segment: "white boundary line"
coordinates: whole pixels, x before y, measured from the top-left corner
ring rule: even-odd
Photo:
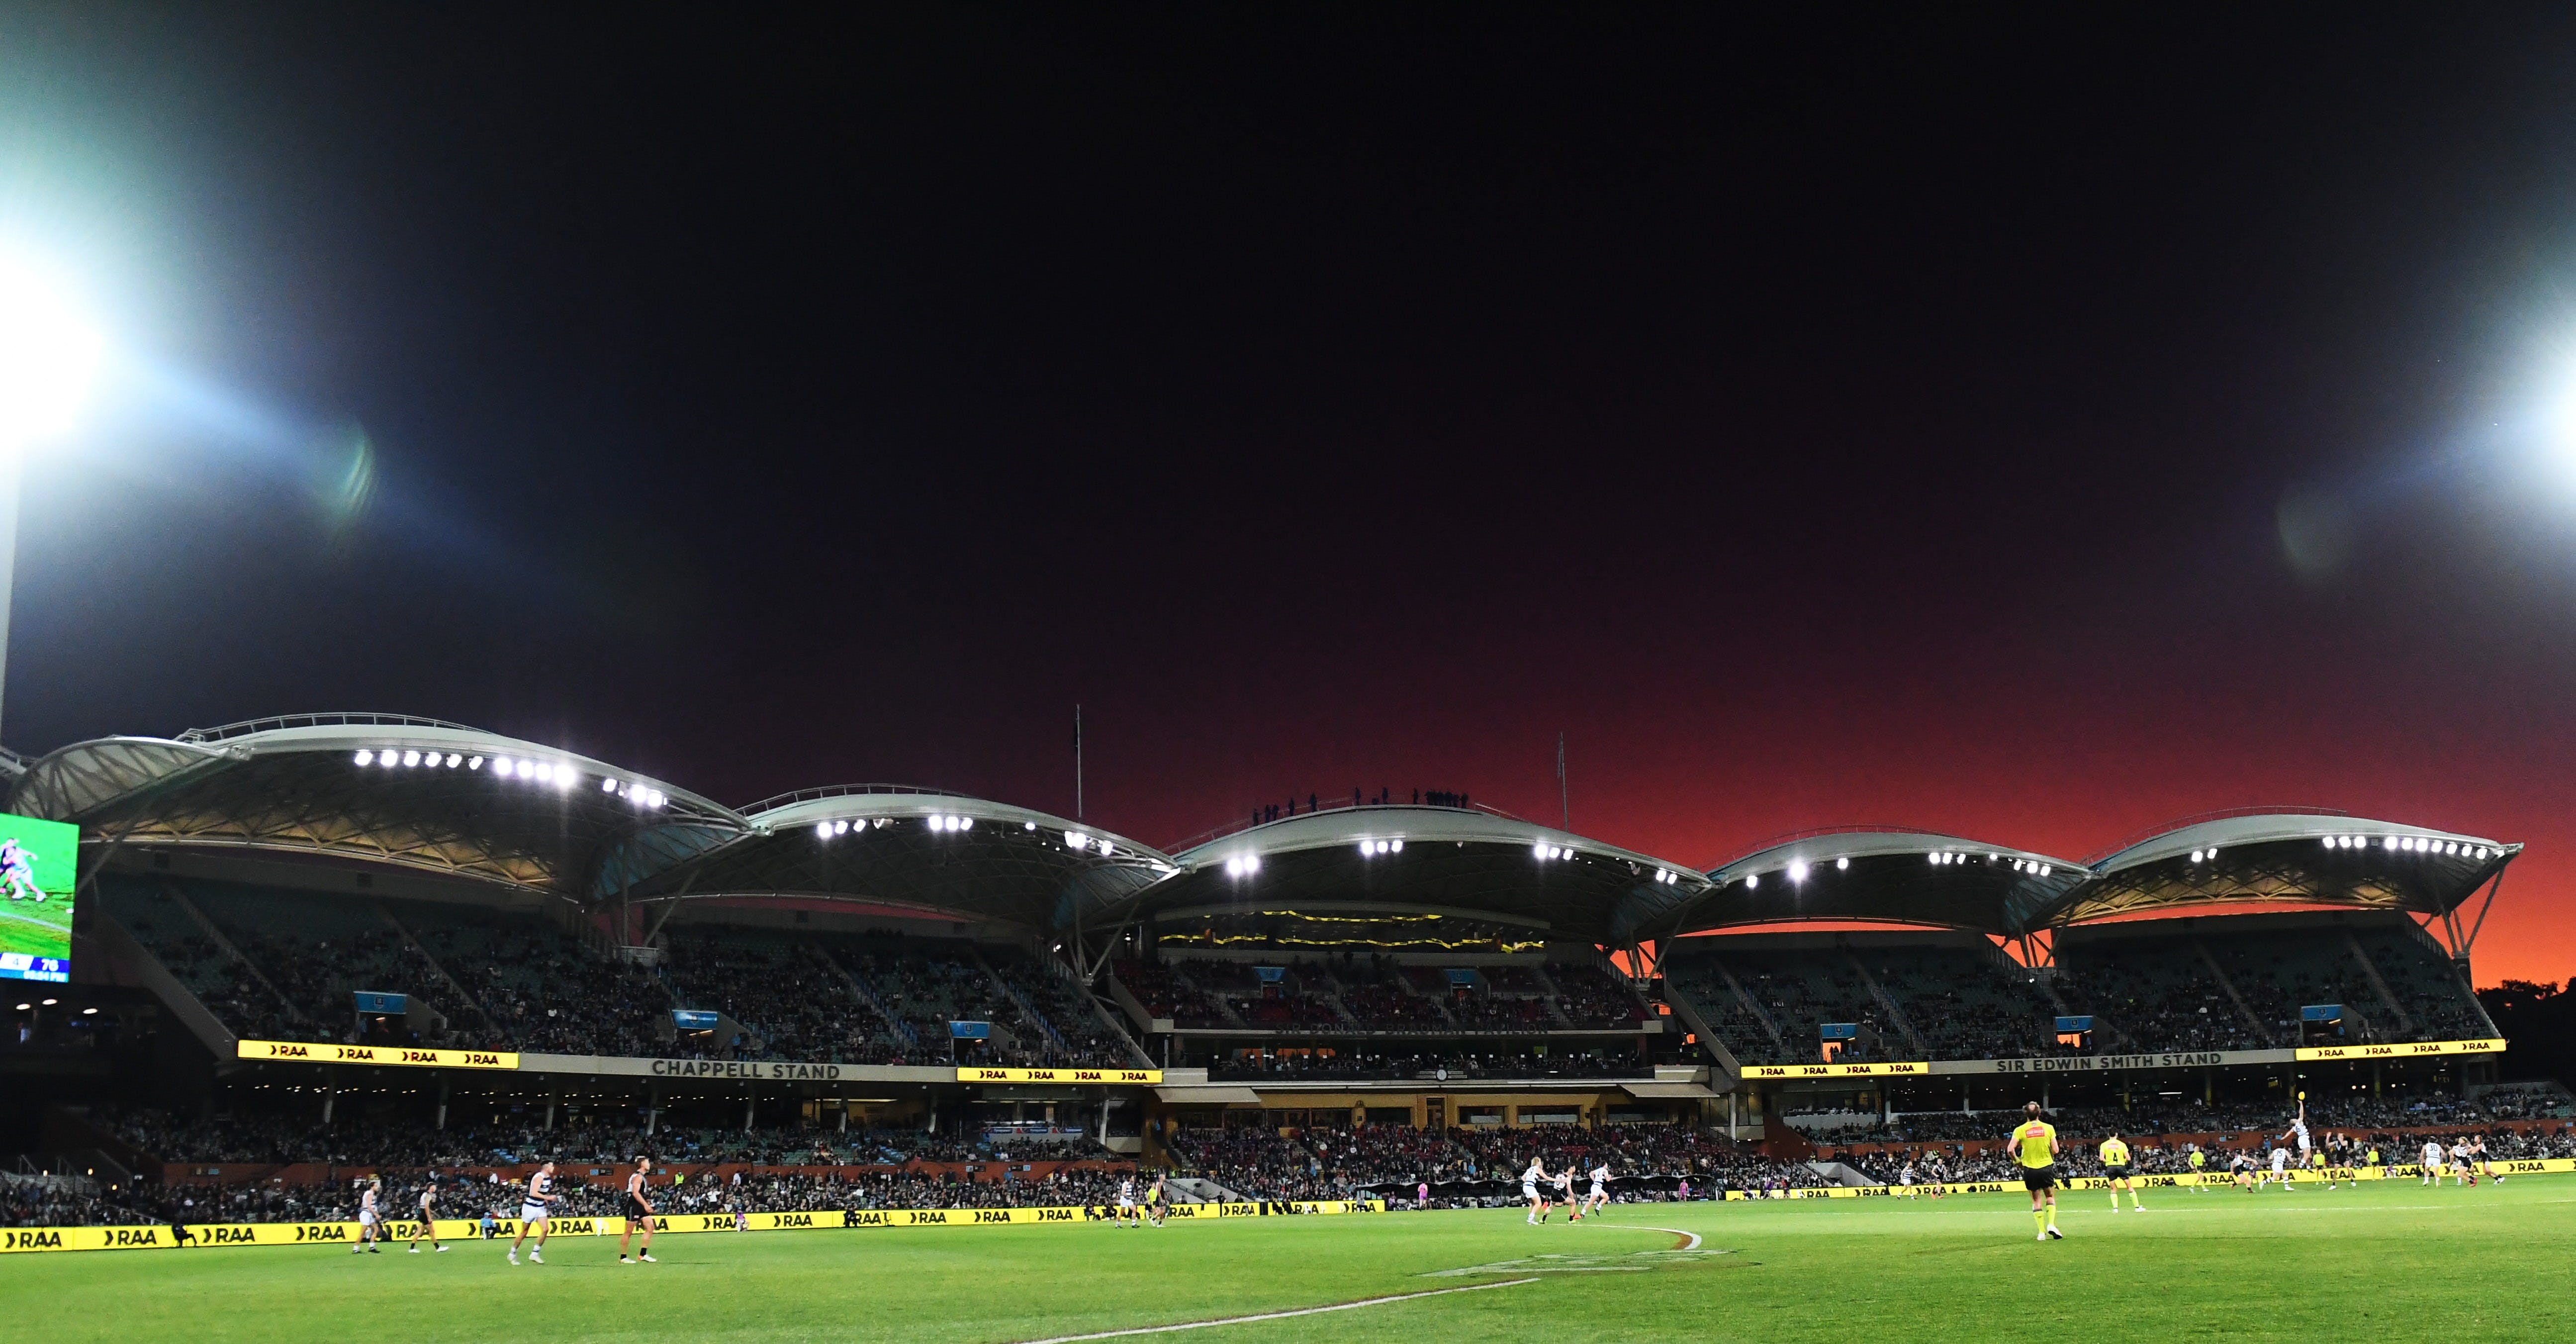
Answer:
[[[1687,1238],[1687,1244],[1674,1249],[1680,1251],[1691,1251],[1699,1249],[1702,1244],[1702,1237],[1698,1234],[1679,1229],[1655,1227],[1649,1227],[1643,1229],[1663,1232]]]
[[[1537,1278],[1523,1278],[1497,1282],[1431,1290],[1315,1307],[1149,1327],[1143,1327],[1045,1338],[1027,1344],[1072,1344],[1076,1342],[1167,1333],[1219,1326],[1301,1317],[1450,1294],[1485,1290],[1537,1282]]]

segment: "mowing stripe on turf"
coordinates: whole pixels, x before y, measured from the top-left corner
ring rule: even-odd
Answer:
[[[1431,1290],[1314,1307],[1192,1322],[1053,1337],[1027,1342],[1031,1344],[1073,1344],[1077,1342],[1174,1332],[1234,1324],[1259,1322],[1329,1313],[1449,1294],[1477,1291],[1537,1282],[1537,1278],[1523,1278],[1499,1282]]]

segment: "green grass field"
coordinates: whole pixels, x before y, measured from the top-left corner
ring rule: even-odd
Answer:
[[[260,1341],[765,1341],[831,1339],[1013,1341],[1168,1324],[1484,1284],[1510,1286],[1185,1333],[1192,1340],[1715,1338],[1770,1341],[2028,1340],[2047,1344],[2183,1338],[2568,1340],[2576,1337],[2576,1179],[2551,1175],[2465,1190],[2395,1180],[2336,1192],[2153,1191],[2145,1215],[2107,1213],[2107,1196],[2069,1195],[2059,1218],[2070,1239],[2038,1245],[2021,1197],[1620,1206],[1598,1222],[1530,1228],[1517,1210],[1245,1219],[1128,1232],[1099,1225],[704,1234],[660,1238],[658,1266],[619,1266],[613,1238],[560,1238],[545,1266],[505,1266],[500,1243],[467,1243],[446,1254],[356,1256],[334,1246],[0,1256],[0,1295],[10,1338],[58,1344],[155,1339]],[[1700,1233],[1701,1253],[1675,1254],[1683,1239],[1647,1225]]]
[[[25,952],[48,957],[68,957],[72,907],[68,899],[42,902],[0,902],[0,952]]]

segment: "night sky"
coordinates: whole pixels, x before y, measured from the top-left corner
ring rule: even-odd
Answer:
[[[894,779],[1073,811],[1072,706],[1084,705],[1088,818],[1161,845],[1292,795],[1440,788],[1553,822],[1555,740],[1566,734],[1576,830],[1702,867],[1796,826],[1905,823],[2084,859],[2174,817],[2247,804],[2309,804],[2528,844],[2478,948],[2479,981],[2576,975],[2576,675],[2576,19],[2511,7],[1841,11],[1833,26],[1731,5],[1484,15],[1358,7],[866,10],[868,21],[714,7],[546,19],[418,5],[0,9],[0,233],[78,273],[121,354],[80,435],[30,462],[5,707],[13,749],[336,708],[433,714],[590,753],[739,805],[798,785]]]

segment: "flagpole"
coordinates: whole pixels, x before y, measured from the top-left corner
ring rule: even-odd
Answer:
[[[1557,746],[1556,775],[1560,786],[1561,828],[1570,830],[1570,792],[1566,769],[1565,746],[1565,734],[1560,732]]]

